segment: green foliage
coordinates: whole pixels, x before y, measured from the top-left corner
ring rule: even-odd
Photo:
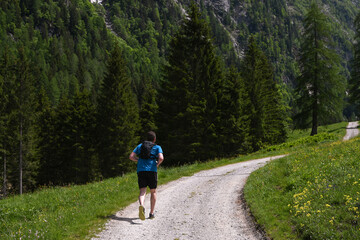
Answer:
[[[318,125],[341,120],[343,105],[343,99],[345,92],[345,80],[341,73],[341,68],[339,62],[339,58],[335,50],[331,48],[333,43],[329,31],[328,20],[316,3],[313,3],[310,8],[304,20],[304,32],[302,40],[301,51],[300,66],[301,74],[297,80],[297,86],[296,91],[298,96],[297,100],[297,104],[299,111],[295,118],[296,122],[299,127],[308,127],[311,122],[312,128],[311,136],[317,134],[317,129]]]
[[[142,95],[141,104],[139,115],[140,119],[141,131],[139,135],[141,135],[147,132],[151,131],[155,131],[157,130],[156,121],[156,116],[158,112],[158,106],[156,101],[157,97],[157,92],[152,83],[148,82],[145,86],[145,88]]]
[[[360,108],[360,42],[359,44],[360,36],[360,14],[358,14],[354,22],[355,28],[355,35],[354,52],[354,56],[352,61],[352,65],[351,76],[349,83],[350,83],[350,89],[351,101],[356,107],[359,114]]]
[[[247,1],[233,1],[231,4],[231,17],[235,20],[236,30],[232,31],[232,35],[237,41],[239,52],[245,49],[250,34],[256,34],[256,39],[259,45],[269,58],[274,67],[274,75],[277,82],[284,82],[293,85],[298,74],[299,70],[296,64],[296,60],[300,46],[299,38],[302,36],[302,21],[311,1],[294,0],[290,1],[286,0],[270,0],[265,2],[253,0]],[[329,25],[331,26],[329,30],[335,41],[337,51],[341,56],[341,65],[345,67],[345,73],[348,78],[349,74],[349,63],[352,53],[352,39],[348,37],[353,35],[353,21],[357,13],[359,3],[348,0],[320,2],[324,5],[326,15],[330,18]],[[217,12],[215,8],[213,11]]]
[[[105,69],[103,62],[106,62],[107,51],[111,46],[111,42],[102,16],[98,15],[94,6],[88,0],[58,1],[6,1],[2,3],[3,6],[0,11],[1,20],[0,41],[1,46],[9,46],[0,50],[0,53],[4,51],[14,51],[19,42],[23,45],[24,51],[28,53],[29,61],[35,63],[34,67],[38,73],[36,76],[36,83],[39,88],[44,87],[54,104],[57,104],[62,96],[73,96],[74,92],[68,86],[72,84],[78,85],[89,90],[102,80]]]
[[[37,138],[36,142],[37,148],[36,158],[39,159],[39,167],[37,179],[37,183],[40,185],[48,184],[54,180],[54,175],[57,169],[55,160],[53,156],[57,149],[55,142],[56,137],[55,126],[55,112],[51,105],[50,101],[48,97],[44,88],[42,88],[39,92],[37,99],[36,119],[36,123],[34,127]]]
[[[191,161],[247,152],[284,140],[286,125],[284,119],[287,104],[293,103],[290,83],[299,75],[299,69],[294,60],[299,48],[300,22],[309,3],[302,1],[243,1],[232,1],[229,11],[219,8],[215,9],[211,2],[200,1],[200,11],[208,27],[204,34],[213,46],[193,51],[190,44],[185,43],[186,54],[176,53],[170,48],[170,40],[179,29],[184,7],[190,6],[188,0],[174,2],[165,0],[105,1],[100,4],[92,4],[87,0],[46,1],[34,0],[4,1],[0,2],[0,107],[0,149],[2,166],[6,167],[5,188],[14,192],[19,184],[18,172],[19,162],[19,139],[23,140],[25,190],[32,190],[38,184],[51,184],[82,183],[132,170],[127,156],[137,142],[138,136],[148,129],[163,131],[159,136],[159,143],[170,144],[174,138],[189,146],[184,152],[191,152]],[[264,74],[276,82],[264,82],[265,87],[261,89],[262,114],[253,106],[250,93],[244,88],[249,84],[244,77],[240,78],[234,68],[229,72],[226,68],[232,64],[239,68],[238,56],[242,55],[251,33],[255,33],[254,38],[267,57],[263,65]],[[120,64],[121,76],[131,76],[123,90],[124,102],[114,105],[124,118],[115,117],[116,121],[104,122],[110,113],[104,110],[112,111],[104,99],[103,82],[114,78],[106,76],[108,54],[115,45],[119,45],[125,62]],[[327,14],[337,21],[331,21],[329,31],[333,36],[337,51],[343,56],[342,65],[346,67],[350,52],[351,24],[355,15],[355,3],[347,0],[340,2],[328,2]],[[190,76],[174,71],[173,75],[177,82],[158,94],[168,70],[163,69],[172,53],[175,61],[190,58],[183,67],[188,70],[192,68],[194,75]],[[29,100],[22,103],[20,112],[19,94],[14,92],[19,82],[26,74],[31,81],[28,89],[34,89],[22,96],[23,102],[29,95]],[[254,136],[250,130],[251,117],[260,115],[264,118],[258,122],[261,134]],[[168,104],[169,110],[163,111],[162,122],[157,122],[158,106],[161,102]],[[119,140],[118,136],[107,139],[100,128],[130,137]],[[165,154],[174,159],[184,159],[175,150],[164,148]],[[179,123],[186,125],[184,129],[167,137],[166,129],[179,129]],[[24,116],[24,136],[20,137],[19,116]],[[186,102],[184,109],[174,109],[184,98]],[[175,104],[165,103],[170,97],[178,97]],[[28,69],[21,65],[21,58],[29,65]],[[175,110],[179,113],[173,120],[170,116]],[[207,56],[206,60],[196,62],[200,56]],[[32,101],[35,95],[39,98],[37,104]],[[102,159],[110,159],[110,163],[103,164]],[[111,147],[114,151],[105,152],[106,147]],[[102,113],[97,113],[96,122],[94,116],[96,110]],[[136,94],[137,100],[133,99],[132,92]],[[284,88],[283,81],[290,85]],[[273,62],[274,72],[269,66]],[[141,118],[138,122],[138,110]],[[162,94],[170,89],[167,95]],[[271,121],[278,118],[282,121]],[[96,125],[101,126],[94,131]]]
[[[223,74],[220,64],[220,60],[215,54],[215,48],[211,40],[209,26],[202,17],[195,3],[191,3],[189,12],[180,29],[173,38],[170,44],[169,65],[166,66],[165,73],[165,77],[160,94],[159,107],[159,141],[163,141],[164,149],[166,149],[169,163],[175,164],[179,163],[192,162],[196,160],[204,160],[215,157],[217,153],[219,144],[216,139],[218,135],[217,128],[221,123],[218,101],[221,95]]]
[[[358,239],[360,234],[358,226],[359,212],[358,208],[359,188],[359,174],[357,170],[359,166],[359,156],[358,152],[359,138],[344,142],[338,141],[305,148],[288,157],[274,161],[251,175],[245,188],[245,196],[251,207],[253,213],[272,239]]]
[[[95,114],[95,106],[91,103],[90,94],[86,91],[77,93],[72,101],[66,98],[61,99],[59,106],[55,109],[52,108],[44,90],[42,90],[39,95],[39,99],[36,124],[35,126],[37,139],[36,143],[37,147],[37,153],[36,157],[40,161],[37,179],[37,184],[42,185],[62,185],[70,183],[75,183],[80,184],[96,180],[100,178],[100,172],[96,149],[97,143],[95,132],[96,115]]]
[[[131,80],[127,75],[124,61],[122,57],[120,48],[116,45],[112,52],[107,64],[108,68],[107,74],[103,82],[98,102],[97,127],[97,134],[99,138],[98,151],[102,176],[107,177],[113,177],[131,170],[132,165],[128,157],[138,140],[137,136],[139,129],[139,110],[136,98],[131,88]]]
[[[71,112],[72,118],[72,130],[73,136],[70,138],[73,139],[72,152],[71,158],[72,170],[73,174],[71,178],[76,183],[84,183],[100,179],[100,174],[99,163],[97,158],[96,149],[97,140],[95,135],[96,121],[95,106],[92,104],[89,92],[85,90],[82,92],[78,92],[73,99],[73,107]]]
[[[266,148],[267,151],[272,151],[294,147],[301,145],[317,143],[322,142],[335,140],[336,138],[337,137],[333,134],[332,134],[325,132],[326,133],[322,133],[316,134],[318,135],[304,137],[292,142],[288,142],[278,145],[274,145]]]
[[[240,153],[244,153],[250,149],[246,142],[247,138],[246,134],[249,127],[249,116],[245,114],[245,109],[247,108],[249,101],[248,95],[245,89],[244,82],[237,70],[233,65],[228,71],[224,79],[224,87],[223,92],[219,101],[221,112],[221,117],[222,121],[220,125],[218,141],[222,143],[221,148],[223,155],[229,156]]]
[[[286,116],[284,107],[282,106],[283,102],[275,82],[274,82],[272,69],[265,55],[257,45],[254,38],[251,38],[242,64],[242,76],[245,82],[244,86],[248,95],[249,101],[249,105],[244,110],[243,114],[248,116],[250,122],[249,124],[249,128],[244,131],[248,131],[248,141],[250,144],[252,150],[258,150],[265,144],[273,144],[283,142],[286,137]]]
[[[3,193],[12,185],[11,192],[17,192],[22,193],[23,189],[28,190],[33,189],[35,185],[34,180],[36,173],[37,163],[32,157],[33,153],[32,142],[33,137],[31,123],[33,122],[34,104],[34,91],[35,87],[34,80],[34,69],[30,68],[31,63],[28,57],[28,53],[21,43],[14,52],[10,51],[8,46],[4,48],[9,50],[3,53],[0,59],[0,73],[3,83],[2,88],[3,92],[1,96],[2,100],[1,117],[1,128],[2,133],[1,140],[1,150],[2,154],[1,158],[3,163],[4,182]]]
[[[106,20],[114,32],[121,40],[121,47],[123,51],[123,57],[127,63],[129,76],[132,76],[132,86],[139,100],[140,100],[149,78],[155,87],[158,85],[162,78],[161,74],[163,65],[165,64],[165,55],[168,50],[168,43],[173,33],[177,27],[177,23],[181,18],[181,13],[179,8],[174,4],[164,0],[158,1],[153,0],[141,1],[105,1],[104,6],[107,12]]]
[[[305,146],[312,145],[315,143],[322,143],[337,140],[341,140],[345,133],[345,129],[348,123],[346,122],[343,122],[335,124],[329,125],[319,127],[318,134],[313,136],[309,136],[311,132],[311,129],[307,129],[303,130],[297,129],[289,132],[287,141],[281,144],[275,145],[270,146],[263,149],[263,151],[275,151],[287,149],[293,149],[295,152],[297,148],[301,148]]]

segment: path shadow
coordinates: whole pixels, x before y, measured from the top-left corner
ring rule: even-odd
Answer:
[[[119,217],[115,215],[111,215],[110,217],[109,215],[109,218],[115,220],[120,221],[127,222],[134,225],[141,225],[141,223],[135,222],[133,221],[135,220],[139,220],[139,218],[133,218]]]
[[[330,133],[338,131],[344,128],[340,127],[329,131],[328,132]],[[348,127],[345,128],[348,129]]]

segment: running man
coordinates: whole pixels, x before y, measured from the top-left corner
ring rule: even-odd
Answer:
[[[138,183],[140,191],[139,196],[139,204],[140,202],[139,211],[139,217],[141,220],[145,220],[145,211],[144,204],[146,193],[147,186],[149,186],[151,195],[150,201],[151,203],[151,207],[149,215],[149,219],[153,219],[156,200],[157,176],[157,169],[164,159],[163,154],[162,148],[158,145],[155,144],[156,140],[156,136],[155,132],[151,131],[147,133],[147,140],[137,146],[130,155],[129,159],[137,163],[137,167]]]

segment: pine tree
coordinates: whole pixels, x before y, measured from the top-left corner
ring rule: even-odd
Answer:
[[[340,120],[343,106],[343,98],[345,91],[345,83],[344,78],[340,73],[340,69],[339,58],[336,53],[332,48],[333,44],[330,35],[330,29],[327,23],[328,20],[322,12],[317,4],[313,2],[304,19],[304,31],[301,46],[301,56],[299,62],[301,74],[297,81],[296,91],[298,95],[297,104],[299,108],[299,112],[295,117],[296,122],[299,127],[307,127],[311,124],[312,128],[311,135],[317,134],[317,129],[320,124],[328,123],[331,120]]]
[[[245,115],[244,108],[247,102],[248,98],[245,89],[244,82],[236,68],[233,66],[229,69],[224,82],[224,90],[222,95],[219,101],[221,106],[221,118],[222,120],[218,131],[220,136],[218,141],[222,143],[222,154],[229,156],[246,151],[247,145],[245,137],[249,127],[248,125],[247,116]]]
[[[218,101],[221,95],[223,74],[221,68],[219,59],[215,54],[215,49],[210,34],[210,30],[208,25],[202,17],[196,4],[192,2],[187,17],[184,21],[179,30],[171,40],[168,60],[169,64],[165,69],[165,80],[162,85],[159,103],[159,141],[163,141],[164,149],[166,148],[168,163],[173,164],[202,160],[213,158],[218,154],[220,144],[217,140],[218,135],[216,126],[221,123]]]
[[[286,133],[287,126],[286,117],[287,115],[286,110],[285,103],[282,99],[282,96],[274,79],[273,69],[269,61],[264,54],[261,59],[263,66],[262,70],[263,74],[263,83],[261,84],[260,97],[261,95],[262,108],[264,120],[264,143],[267,145],[279,144],[285,141],[287,136],[287,131]]]
[[[55,112],[51,105],[50,101],[43,87],[39,92],[37,99],[36,119],[35,130],[37,138],[36,142],[37,150],[37,154],[36,156],[39,160],[39,168],[37,178],[37,183],[40,185],[50,185],[48,184],[53,183],[56,177],[56,173],[59,169],[56,162],[56,154],[58,150],[58,145],[55,141],[56,132],[55,129]]]
[[[158,106],[156,100],[157,95],[157,91],[149,80],[145,80],[143,93],[142,95],[140,112],[139,113],[141,126],[140,135],[145,133],[149,131],[156,131],[157,129],[155,117],[158,112]]]
[[[263,103],[260,96],[263,82],[264,78],[262,70],[263,64],[262,59],[262,54],[263,54],[256,44],[255,39],[251,36],[249,43],[242,65],[242,76],[245,82],[246,90],[250,100],[248,107],[245,114],[249,116],[250,126],[248,133],[248,139],[251,151],[255,151],[261,148],[263,144],[264,138],[264,120]]]
[[[242,65],[242,76],[245,82],[245,87],[248,100],[244,109],[244,116],[248,116],[247,118],[250,127],[247,133],[247,139],[249,150],[252,151],[258,150],[265,145],[277,143],[284,141],[286,137],[286,126],[285,121],[286,115],[283,108],[280,94],[275,83],[272,68],[268,60],[265,55],[257,45],[255,41],[254,37],[250,37],[249,43]]]
[[[56,111],[54,123],[55,128],[54,143],[56,147],[55,152],[52,163],[53,163],[52,167],[55,171],[53,175],[53,181],[52,181],[55,185],[62,184],[66,184],[70,182],[75,182],[75,178],[76,174],[74,168],[74,157],[75,153],[74,146],[75,141],[74,136],[73,114],[74,112],[73,105],[70,99],[63,97],[60,101]]]
[[[12,155],[18,164],[18,178],[15,177],[15,171],[11,177],[13,185],[15,182],[19,187],[19,193],[22,194],[23,190],[23,176],[24,172],[28,177],[25,181],[29,183],[32,182],[34,172],[32,171],[31,154],[29,146],[31,145],[31,126],[33,121],[34,105],[34,77],[31,70],[29,60],[24,46],[20,46],[18,49],[18,55],[15,66],[14,66],[15,82],[8,84],[12,85],[12,93],[9,97],[9,103],[12,107],[9,117],[11,122],[12,128],[10,134],[14,134],[18,142],[17,147],[18,145],[17,151],[13,149]]]
[[[11,107],[9,103],[11,90],[13,86],[12,85],[15,81],[15,76],[14,72],[15,62],[14,57],[10,53],[8,46],[6,44],[3,54],[0,59],[0,87],[1,91],[0,98],[0,112],[1,110],[0,119],[0,136],[1,156],[3,169],[2,180],[3,185],[2,189],[2,193],[5,198],[7,194],[8,172],[8,164],[7,162],[9,153],[10,139],[11,134],[9,134],[10,127],[9,126],[9,122]]]
[[[91,101],[89,92],[86,89],[82,92],[78,92],[75,96],[73,103],[72,121],[73,131],[73,135],[72,139],[74,140],[73,147],[74,152],[73,159],[73,168],[74,176],[73,178],[75,183],[85,183],[99,178],[100,174],[99,166],[97,158],[95,149],[96,145],[95,128],[96,122],[95,107]]]
[[[103,177],[113,177],[123,173],[132,169],[132,164],[128,157],[131,152],[135,147],[138,142],[137,134],[139,129],[139,111],[137,102],[134,94],[131,88],[131,81],[126,72],[126,66],[121,54],[120,48],[116,45],[107,64],[108,68],[107,74],[102,85],[102,89],[99,97],[98,106],[98,128],[99,144],[98,148],[101,170]]]
[[[4,198],[6,195],[6,185],[7,175],[6,177],[7,169],[6,171],[7,164],[6,162],[4,141],[5,129],[6,113],[5,111],[7,103],[7,97],[4,90],[5,86],[5,83],[4,78],[0,72],[0,158],[2,161],[3,170],[2,175],[0,178],[2,183],[2,189],[1,187],[2,195]]]
[[[350,97],[351,102],[355,104],[356,107],[358,112],[360,112],[360,12],[356,17],[354,24],[355,28],[355,33],[354,56],[352,62],[352,67],[350,83],[350,93],[351,99]]]

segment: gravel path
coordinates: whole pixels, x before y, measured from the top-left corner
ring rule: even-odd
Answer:
[[[256,228],[240,196],[248,176],[255,170],[263,166],[269,161],[283,156],[267,158],[238,163],[200,172],[190,177],[185,177],[161,186],[158,189],[158,197],[155,214],[156,218],[152,220],[147,219],[142,222],[138,217],[138,202],[134,203],[112,216],[106,225],[104,230],[94,239],[115,240],[137,240],[135,239],[147,240],[151,239],[166,240],[205,239],[203,240],[220,239],[255,240],[264,239],[264,237]],[[350,122],[347,128],[347,132],[344,141],[359,135],[358,122]],[[147,208],[146,217],[150,208],[149,197],[147,194],[145,206]]]
[[[256,239],[264,239],[261,233],[257,231],[251,220],[249,220],[249,214],[243,205],[240,195],[246,180],[250,173],[263,166],[269,161],[284,156],[277,156],[233,164],[209,170],[199,172],[190,177],[185,177],[161,186],[158,189],[158,196],[155,213],[156,219],[141,221],[138,217],[138,202],[134,203],[114,215],[106,225],[104,230],[95,239],[114,240],[116,239],[128,240],[142,239],[140,240],[155,239],[165,240],[182,239],[239,239],[249,240]],[[147,209],[146,218],[150,207],[149,195],[147,195],[145,206]]]
[[[350,139],[358,135],[359,135],[358,122],[349,122],[349,125],[348,123],[346,134],[343,139],[345,141]]]

